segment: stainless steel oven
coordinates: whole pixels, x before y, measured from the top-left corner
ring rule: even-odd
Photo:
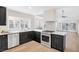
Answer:
[[[41,35],[41,44],[47,47],[51,48],[51,34],[43,32]]]

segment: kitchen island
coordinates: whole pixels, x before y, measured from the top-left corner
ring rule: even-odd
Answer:
[[[63,52],[66,47],[66,32],[53,32],[55,33],[51,34],[51,48],[54,48],[58,50]]]

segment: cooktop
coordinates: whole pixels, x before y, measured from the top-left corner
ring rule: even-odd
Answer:
[[[54,31],[44,30],[46,31],[42,31],[45,32],[56,32]]]

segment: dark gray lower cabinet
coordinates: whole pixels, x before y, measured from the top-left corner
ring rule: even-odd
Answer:
[[[0,51],[3,51],[8,49],[8,42],[7,35],[1,35],[0,38]]]
[[[61,35],[52,34],[51,37],[52,38],[51,41],[51,47],[63,52],[65,47],[65,36]]]
[[[21,44],[25,43],[25,41],[24,36],[26,36],[22,34],[24,33],[19,33],[19,43]]]
[[[57,35],[52,34],[51,37],[51,47],[53,48],[57,48],[56,36]]]
[[[41,41],[40,37],[41,33],[36,31],[35,32],[34,36],[35,35],[34,41],[38,42],[39,44]]]
[[[1,40],[0,38],[0,53],[2,51]]]
[[[32,39],[29,38],[29,32],[21,32],[19,35],[20,38],[19,39],[20,44],[23,44],[28,42],[32,40]]]
[[[42,33],[35,31],[29,31],[27,32],[21,32],[19,35],[20,39],[19,43],[20,41],[20,44],[22,44],[33,40],[40,43],[41,42],[40,39],[40,34]]]
[[[32,40],[36,39],[35,38],[35,31],[29,31],[28,34],[28,38]]]

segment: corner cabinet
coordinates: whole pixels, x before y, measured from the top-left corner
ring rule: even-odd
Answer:
[[[53,34],[51,36],[52,40],[51,38],[51,48],[54,48],[58,50],[63,52],[65,47],[65,36],[61,35]]]
[[[0,52],[8,49],[8,40],[7,35],[0,35]]]
[[[19,40],[20,44],[23,44],[28,42],[32,40],[30,35],[29,32],[22,32],[20,33],[19,34]],[[29,38],[29,36],[30,36],[30,37]]]
[[[0,7],[0,25],[6,25],[6,8],[1,6]]]
[[[35,32],[35,39],[34,40],[39,43],[41,43],[41,38],[40,40],[41,33],[36,31]]]

